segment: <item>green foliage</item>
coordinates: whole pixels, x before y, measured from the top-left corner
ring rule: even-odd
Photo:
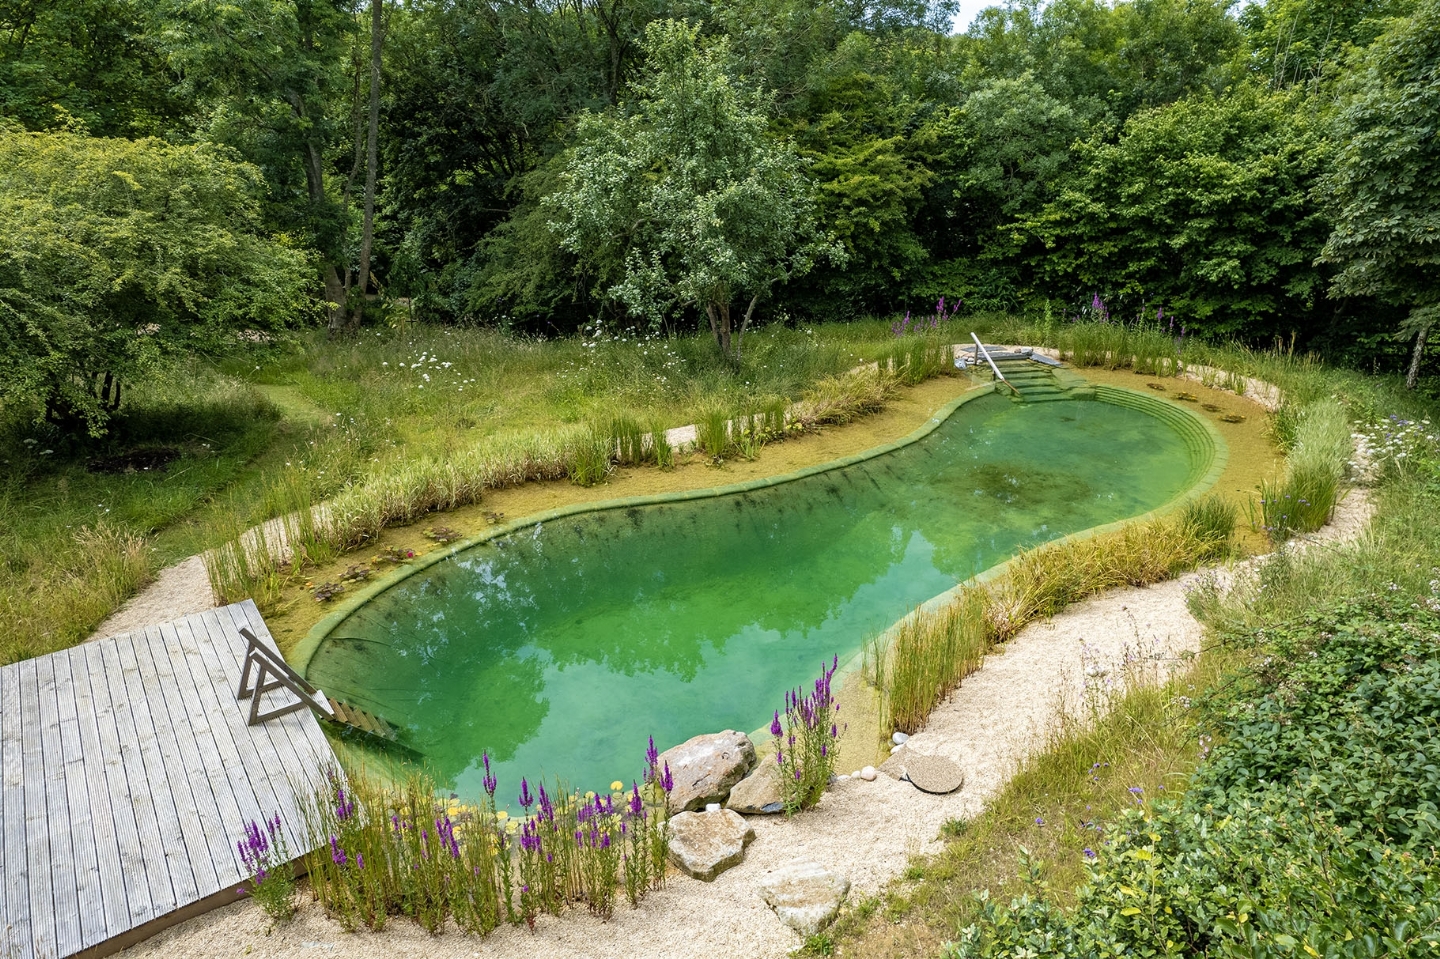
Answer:
[[[1336,226],[1323,250],[1322,261],[1338,265],[1332,288],[1340,296],[1371,296],[1410,309],[1402,331],[1413,335],[1440,320],[1440,292],[1432,278],[1440,259],[1440,148],[1434,132],[1440,113],[1440,2],[1420,2],[1413,16],[1399,21],[1371,47],[1350,84],[1350,98],[1339,115],[1336,133],[1339,146],[1332,173],[1324,181]]]
[[[1329,606],[1250,634],[1248,640],[1266,653],[1245,684],[1235,687],[1213,708],[1216,745],[1181,802],[1131,811],[1110,826],[1073,911],[1027,895],[1005,907],[989,902],[980,922],[963,930],[948,956],[1010,955],[1026,947],[1066,956],[1205,954],[1363,956],[1428,952],[1440,941],[1440,859],[1435,854],[1440,777],[1433,762],[1440,711],[1440,661],[1434,639],[1440,618],[1406,601],[1371,599]]]
[[[1252,336],[1284,331],[1292,315],[1309,312],[1324,289],[1319,271],[1312,265],[1329,230],[1312,195],[1328,149],[1315,123],[1288,97],[1244,86],[1222,99],[1191,99],[1133,116],[1114,143],[1098,137],[1079,145],[1075,171],[1056,200],[1018,226],[1021,233],[1043,244],[1046,252],[1038,270],[1050,285],[1084,295],[1097,291],[1113,310],[1153,315],[1159,307],[1189,331],[1211,336],[1244,333]]]
[[[14,119],[28,130],[77,128],[105,137],[166,135],[195,105],[176,91],[150,17],[149,4],[135,0],[65,0],[43,3],[10,1],[0,7],[0,118]]]
[[[582,115],[561,190],[547,198],[562,244],[600,277],[604,295],[657,325],[688,307],[704,310],[723,356],[736,359],[756,301],[776,285],[808,271],[817,256],[841,257],[817,226],[808,182],[800,175],[801,161],[793,150],[766,137],[763,99],[730,77],[728,45],[721,41],[706,49],[699,44],[698,30],[682,22],[654,22],[646,31],[647,73],[634,84],[634,97],[615,113]],[[750,301],[739,324],[731,324],[732,303],[742,296]]]
[[[98,435],[121,398],[111,379],[131,380],[169,356],[217,357],[269,349],[306,313],[306,256],[285,242],[265,236],[259,217],[260,172],[208,147],[174,147],[155,140],[98,140],[67,133],[21,134],[0,134],[0,401],[46,410],[55,419],[80,421]]]

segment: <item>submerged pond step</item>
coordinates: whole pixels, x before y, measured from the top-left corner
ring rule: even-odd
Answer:
[[[1015,402],[995,393],[968,396],[937,416],[926,434],[863,458],[741,487],[577,509],[544,520],[514,523],[343,606],[307,640],[306,677],[355,709],[386,718],[435,773],[442,787],[472,798],[481,792],[481,752],[488,749],[504,803],[524,776],[562,777],[573,786],[604,792],[612,781],[637,779],[647,735],[662,749],[715,729],[754,730],[766,725],[788,690],[809,682],[833,654],[845,660],[910,610],[1025,548],[1162,507],[1213,475],[1219,438],[1189,412],[1132,391],[1096,387],[1093,402]]]

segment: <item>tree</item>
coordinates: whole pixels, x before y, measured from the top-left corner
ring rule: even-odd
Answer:
[[[1089,300],[1095,292],[1110,302],[1122,298],[1165,312],[1197,333],[1259,337],[1302,329],[1323,291],[1323,277],[1313,264],[1329,228],[1313,192],[1329,149],[1316,122],[1298,109],[1296,96],[1269,93],[1247,85],[1220,100],[1202,96],[1138,114],[1129,120],[1115,143],[1096,136],[1078,145],[1074,169],[1052,202],[1015,225],[1019,234],[1043,247],[1032,259],[1038,276],[1056,293]]]
[[[722,40],[702,49],[695,26],[670,20],[649,24],[643,46],[649,62],[629,101],[613,112],[582,114],[560,189],[546,199],[563,246],[579,256],[582,267],[595,271],[604,295],[622,303],[634,314],[657,324],[689,306],[703,310],[723,356],[738,361],[744,332],[761,297],[776,285],[808,272],[817,258],[843,259],[843,250],[818,227],[812,188],[795,149],[768,136],[764,96],[737,83],[728,73],[728,45]],[[738,325],[731,318],[736,299],[749,299]]]
[[[84,424],[97,436],[120,401],[120,383],[170,355],[215,357],[274,346],[304,314],[310,265],[303,253],[261,231],[260,198],[264,188],[259,172],[211,146],[174,146],[155,140],[92,139],[69,133],[0,133],[0,402],[31,405],[64,426]]]
[[[348,0],[158,0],[153,5],[158,41],[182,79],[181,89],[205,107],[205,114],[197,121],[201,138],[229,146],[265,173],[270,188],[263,198],[268,223],[317,251],[332,330],[344,325],[346,288],[340,269],[351,261],[345,248],[347,212],[327,184],[331,153],[345,146],[342,129],[335,122],[335,106],[345,102],[344,78],[347,42],[357,24]]]
[[[1334,206],[1334,228],[1318,260],[1339,266],[1331,291],[1339,296],[1370,296],[1410,310],[1398,333],[1416,339],[1406,383],[1414,388],[1430,329],[1440,317],[1440,145],[1435,134],[1440,121],[1440,0],[1427,0],[1408,19],[1400,20],[1370,48],[1349,92],[1350,100],[1339,115],[1336,134],[1341,146],[1321,192]]]

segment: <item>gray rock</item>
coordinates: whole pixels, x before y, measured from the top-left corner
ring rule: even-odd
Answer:
[[[668,822],[670,860],[684,873],[702,881],[711,881],[722,872],[742,862],[745,848],[755,835],[753,830],[742,816],[730,809],[716,812],[682,812],[672,817]]]
[[[727,807],[744,815],[771,814],[783,812],[784,808],[781,796],[778,766],[772,760],[761,764],[731,790]]]
[[[905,777],[921,791],[936,794],[950,793],[960,788],[964,779],[963,773],[958,764],[942,757],[911,753],[907,757],[905,768]]]
[[[894,745],[898,746],[906,744],[910,737],[906,733],[897,731],[893,733],[892,738]]]
[[[697,736],[660,754],[658,761],[669,765],[673,781],[669,804],[671,813],[700,810],[710,803],[724,803],[734,785],[741,781],[755,765],[756,757],[754,745],[745,733],[730,730],[718,733]]]
[[[850,884],[846,878],[826,870],[813,862],[799,861],[778,868],[769,873],[759,888],[766,903],[772,907],[780,920],[804,936],[814,935],[833,921],[849,890]]]

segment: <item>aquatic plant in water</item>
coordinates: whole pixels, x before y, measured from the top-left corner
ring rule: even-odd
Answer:
[[[834,771],[838,741],[843,729],[838,723],[839,704],[835,701],[831,686],[838,661],[838,655],[814,682],[812,691],[807,694],[802,688],[787,692],[783,720],[780,712],[776,710],[770,729],[775,741],[775,760],[780,770],[781,796],[787,815],[812,807],[819,801]]]

